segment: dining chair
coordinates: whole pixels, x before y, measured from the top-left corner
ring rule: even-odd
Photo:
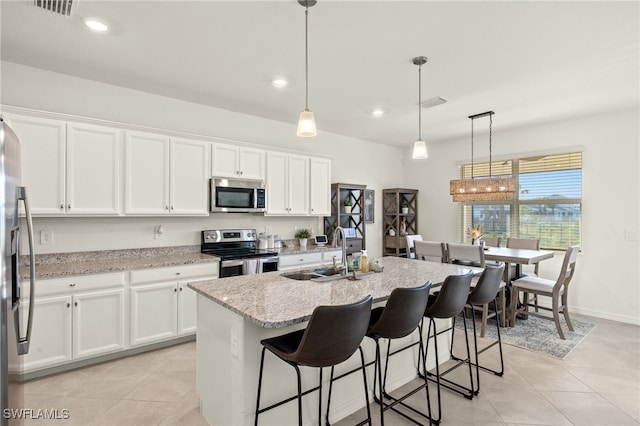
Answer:
[[[495,237],[485,236],[481,238],[484,242],[485,245],[491,247],[500,247],[501,239],[500,237]]]
[[[507,238],[506,248],[526,249],[531,250],[539,250],[540,246],[540,239],[511,238]],[[539,267],[539,263],[535,263],[533,266],[533,271],[523,271],[524,265],[520,265],[512,264],[510,267],[510,275],[513,279],[517,279],[523,276],[538,276]],[[534,304],[534,308],[537,313],[539,311],[537,295],[533,295],[531,300],[526,302],[528,303],[532,300]]]
[[[414,241],[414,246],[415,258],[419,260],[435,262],[442,263],[446,263],[446,249],[445,244],[441,242],[427,241]]]
[[[422,241],[422,236],[420,235],[408,235],[405,237],[406,243],[406,248],[407,258],[415,258],[414,247],[414,241]]]
[[[559,321],[560,313],[562,313],[570,331],[574,330],[570,320],[567,303],[568,287],[574,274],[579,247],[577,245],[568,247],[563,262],[562,268],[556,281],[533,276],[525,276],[512,282],[511,315],[511,324],[515,324],[516,314],[523,314],[525,318],[529,315],[545,319],[553,320],[561,339],[566,340]],[[539,309],[551,311],[552,317],[536,312],[529,312],[529,306],[537,306],[530,303],[528,297],[529,294],[550,297],[552,304],[551,308],[542,306],[538,306]],[[518,309],[517,305],[519,291],[524,294],[522,306]]]

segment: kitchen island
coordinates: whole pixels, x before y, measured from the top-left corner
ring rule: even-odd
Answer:
[[[188,284],[198,295],[197,358],[197,387],[202,415],[213,425],[253,425],[262,339],[287,333],[304,327],[317,305],[337,305],[355,302],[371,294],[378,305],[383,304],[395,287],[418,287],[430,279],[435,285],[443,282],[446,276],[467,273],[471,268],[447,264],[417,261],[394,257],[386,257],[379,260],[385,271],[364,276],[358,281],[343,279],[330,282],[298,281],[282,277],[280,272],[233,277],[212,281],[204,281]],[[268,353],[265,359],[262,404],[267,405],[295,394],[295,371],[290,367]],[[365,406],[360,374],[352,374],[334,383],[330,422],[335,422]],[[392,390],[416,378],[417,350],[408,350],[392,357],[386,389]],[[296,403],[289,403],[260,415],[260,425],[297,424]],[[303,415],[305,424],[317,423],[317,396],[313,393],[303,398]],[[317,385],[317,370],[302,368],[304,390]],[[336,376],[358,366],[359,361],[357,353],[350,360],[336,367]],[[366,339],[363,345],[367,362],[374,360],[374,344]],[[418,340],[415,332],[412,336],[394,341],[392,349]],[[448,359],[448,335],[442,335],[441,358]],[[370,366],[366,372],[372,389],[373,370]],[[434,357],[429,356],[430,363],[432,368]]]

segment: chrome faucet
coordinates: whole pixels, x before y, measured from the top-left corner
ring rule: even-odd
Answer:
[[[335,271],[341,273],[339,274],[346,277],[348,270],[347,265],[346,244],[346,240],[344,230],[340,225],[334,230],[333,237],[333,246],[337,248],[337,235],[341,233],[342,242],[341,265],[336,265],[336,256],[333,257],[333,267]]]

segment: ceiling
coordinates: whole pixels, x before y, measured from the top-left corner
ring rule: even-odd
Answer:
[[[412,57],[423,55],[429,58],[422,71],[422,101],[438,96],[448,99],[446,104],[422,110],[422,131],[426,142],[436,142],[469,135],[469,115],[494,110],[494,135],[505,129],[637,106],[639,102],[639,2],[409,1],[321,1],[309,10],[309,107],[315,114],[319,133],[329,132],[407,148],[418,138],[418,67],[412,64]],[[32,0],[1,0],[1,59],[8,61],[294,124],[304,105],[304,8],[295,1],[111,1],[75,0],[74,12],[69,19],[35,7]],[[108,34],[95,34],[83,26],[84,17],[97,17],[110,25]],[[274,89],[269,82],[276,76],[284,76],[291,83],[284,89]],[[384,108],[385,116],[376,119],[370,115],[374,108]]]

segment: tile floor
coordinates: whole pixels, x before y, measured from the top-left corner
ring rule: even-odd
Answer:
[[[640,327],[576,315],[575,318],[594,322],[598,325],[564,361],[510,346],[504,345],[506,373],[502,378],[481,372],[481,394],[470,401],[449,392],[443,392],[443,425],[472,425],[483,426],[506,425],[582,425],[598,426],[640,425]],[[44,425],[50,423],[69,425],[207,425],[206,421],[200,416],[195,385],[195,342],[193,342],[28,382],[25,386],[25,407],[69,409],[70,419],[57,421],[31,420],[26,425]],[[384,422],[389,425],[407,425],[412,423],[389,411]],[[337,425],[351,425],[363,418],[364,410],[342,421]],[[423,402],[425,396],[422,392],[411,399],[416,404]],[[377,406],[373,405],[374,424],[378,425]]]

